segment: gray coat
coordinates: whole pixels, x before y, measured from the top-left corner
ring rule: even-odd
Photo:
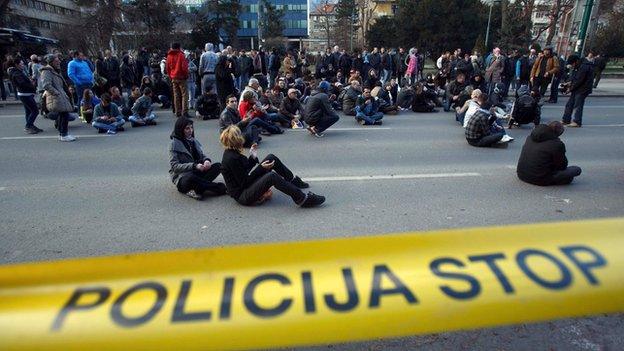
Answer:
[[[44,90],[47,111],[60,113],[65,112],[73,112],[74,108],[70,98],[66,92],[66,84],[62,76],[49,66],[45,66],[40,69],[40,85],[39,90]]]
[[[502,80],[502,74],[504,69],[505,59],[501,54],[498,58],[493,59],[491,65],[486,69],[485,76],[486,82],[491,83],[500,83]]]
[[[197,164],[193,158],[192,154],[187,149],[182,141],[176,138],[173,138],[169,149],[170,157],[170,163],[171,167],[169,171],[172,181],[175,185],[183,175],[193,171]],[[193,145],[196,149],[198,154],[200,155],[201,161],[210,160],[203,152],[201,144],[197,140],[193,138]]]

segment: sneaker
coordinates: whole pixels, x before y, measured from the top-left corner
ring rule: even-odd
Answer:
[[[31,127],[27,127],[23,129],[26,134],[37,134],[38,132],[38,131]]]
[[[312,126],[307,126],[306,128],[309,132],[311,135],[315,135],[316,133],[315,128]]]
[[[103,129],[99,128],[98,130],[98,134],[103,134],[107,132],[105,129]]]
[[[203,198],[203,196],[196,193],[195,190],[191,190],[184,195],[186,195],[196,200],[202,200]]]
[[[326,135],[322,132],[314,132],[314,134],[313,135],[318,138],[321,138],[325,136]]]
[[[574,128],[580,128],[581,126],[582,125],[575,123],[577,122],[572,121],[572,122],[566,125],[567,127]]]
[[[114,130],[109,130],[105,133],[108,135],[115,135],[118,133]]]
[[[565,126],[569,125],[570,123],[571,122],[567,122],[562,120],[561,123]]]
[[[33,129],[37,131],[37,133],[40,133],[44,131],[44,130],[41,129],[35,126],[32,126]]]
[[[383,121],[382,120],[378,120],[374,122],[374,125],[382,125],[383,123]]]
[[[72,142],[76,140],[77,139],[73,136],[68,134],[69,135],[63,136],[59,136],[59,141],[64,142]]]
[[[357,123],[361,125],[365,125],[365,121],[362,119],[357,119]]]
[[[325,197],[323,196],[317,195],[311,192],[308,192],[305,198],[300,205],[303,208],[309,208],[318,206],[324,203],[325,201]]]
[[[293,121],[292,124],[292,129],[302,129],[303,127],[302,123],[299,121]]]
[[[272,134],[268,131],[264,129],[263,128],[260,132],[260,135],[267,136],[271,136]]]
[[[514,140],[514,138],[513,138],[508,135],[504,135],[502,139],[499,141],[504,142],[509,142]]]
[[[309,184],[304,182],[300,177],[296,176],[295,176],[291,182],[292,184],[301,189],[308,188],[309,188]]]

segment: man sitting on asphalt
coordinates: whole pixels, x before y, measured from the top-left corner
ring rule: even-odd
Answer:
[[[92,126],[97,129],[101,133],[105,133],[113,135],[120,131],[124,130],[123,126],[125,122],[124,118],[117,105],[111,101],[111,97],[108,93],[104,93],[101,97],[101,102],[94,107]]]
[[[345,89],[343,96],[342,105],[342,109],[344,113],[349,116],[355,116],[356,114],[355,107],[356,109],[356,102],[362,90],[361,87],[361,83],[357,80],[351,80],[350,86]]]
[[[444,111],[449,112],[451,108],[461,107],[468,98],[463,99],[463,101],[460,99],[465,88],[468,84],[466,83],[465,74],[461,73],[457,75],[455,80],[448,85],[446,92],[446,99],[444,103]]]
[[[506,136],[504,129],[496,125],[497,117],[493,110],[489,111],[479,107],[466,123],[465,132],[465,136],[468,144],[478,147],[489,147],[500,142],[505,142],[513,140],[508,136]],[[488,102],[488,97],[486,94],[482,94],[477,97],[477,101],[482,108]]]
[[[376,97],[371,96],[371,90],[369,87],[365,87],[362,94],[358,98],[356,104],[356,114],[355,118],[358,123],[362,125],[382,125],[383,113],[379,111],[379,103]]]
[[[581,169],[576,166],[568,166],[568,161],[565,154],[566,152],[565,144],[558,138],[564,131],[563,124],[558,121],[554,121],[546,125],[537,125],[525,142],[517,166],[517,176],[523,181],[531,184],[543,186],[554,185],[563,185],[570,184],[575,177],[581,175]]]
[[[141,97],[137,99],[131,109],[132,114],[129,118],[133,127],[143,126],[148,125],[154,125],[158,124],[155,122],[156,116],[152,110],[152,92],[150,88],[145,88]]]
[[[220,132],[222,132],[231,125],[235,125],[240,129],[245,140],[244,145],[246,147],[250,147],[251,145],[259,143],[262,139],[259,135],[261,130],[253,123],[257,119],[247,119],[243,120],[240,116],[237,106],[238,102],[236,96],[232,94],[226,98],[226,108],[221,113],[219,118]]]
[[[219,118],[220,106],[218,96],[214,91],[213,85],[209,84],[204,88],[204,93],[198,98],[195,105],[196,107],[196,117],[204,120],[213,119]]]
[[[284,97],[279,107],[279,113],[289,119],[291,124],[291,128],[295,129],[299,129],[303,127],[301,122],[303,111],[304,113],[303,107],[298,97],[298,93],[297,89],[291,88],[288,91],[287,96]]]
[[[324,136],[324,131],[338,121],[339,117],[332,107],[329,97],[327,93],[330,87],[330,83],[326,81],[323,81],[319,83],[318,89],[312,92],[306,103],[305,114],[305,121],[308,125],[307,128],[311,134],[319,138]]]

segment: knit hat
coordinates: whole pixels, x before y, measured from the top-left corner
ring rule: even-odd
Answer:
[[[325,81],[320,82],[318,88],[320,90],[324,92],[326,92],[328,91],[330,87],[330,83],[324,80]]]

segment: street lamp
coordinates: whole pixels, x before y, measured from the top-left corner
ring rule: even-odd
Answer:
[[[500,0],[491,0],[490,3],[490,7],[488,19],[488,23],[486,32],[485,45],[486,50],[487,50],[489,39],[490,28],[492,12],[494,4],[498,4],[502,1]]]

